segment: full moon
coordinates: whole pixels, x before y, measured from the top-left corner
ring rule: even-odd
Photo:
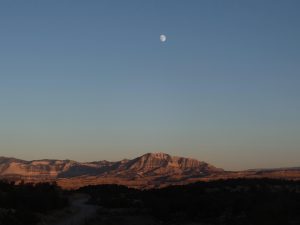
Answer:
[[[160,36],[160,40],[161,42],[165,42],[167,38],[166,35],[162,34]]]

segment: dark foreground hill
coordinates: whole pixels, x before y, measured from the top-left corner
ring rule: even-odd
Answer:
[[[89,222],[90,225],[105,224],[115,225],[120,224],[126,225],[133,224],[143,224],[149,225],[153,224],[194,225],[286,225],[300,225],[300,182],[292,181],[264,179],[234,179],[232,180],[223,180],[197,183],[189,185],[168,187],[168,188],[144,190],[130,189],[123,186],[93,186],[81,188],[79,191],[89,193],[92,197],[90,202],[100,206],[98,216]]]
[[[46,183],[34,184],[36,185],[28,184],[23,184],[15,185],[14,183],[0,182],[0,225],[35,225],[41,221],[40,215],[46,214],[55,210],[59,210],[64,208],[68,206],[68,199],[67,197],[60,188],[53,184]]]
[[[140,190],[117,185],[109,185],[87,186],[74,191],[63,191],[54,184],[18,184],[0,182],[0,225],[67,225],[71,224],[76,225],[154,225],[158,224],[163,225],[272,225],[300,225],[300,181],[292,181],[273,179],[230,179],[205,182],[199,182],[188,185],[175,186],[157,189]]]

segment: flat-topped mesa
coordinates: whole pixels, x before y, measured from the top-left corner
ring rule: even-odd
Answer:
[[[171,156],[168,154],[158,152],[160,153],[148,153],[137,158],[129,162],[128,170],[137,172],[140,174],[146,174],[150,172],[158,174],[181,174],[185,172],[189,171],[194,175],[198,173],[212,171],[221,171],[214,167],[204,162],[199,161],[195,159],[180,157],[175,156]]]
[[[5,159],[5,161],[3,157],[0,163],[0,176],[19,176],[34,178],[34,177],[38,178],[39,177],[56,178],[58,174],[69,169],[70,168],[76,163],[75,161],[65,160],[47,160],[49,159],[41,160],[36,160],[30,161],[20,160],[12,158],[7,158]]]
[[[155,168],[161,167],[165,167],[171,159],[171,156],[167,154],[163,153],[148,153],[146,154],[141,156],[137,158],[130,161],[128,169],[130,170],[134,170],[143,172],[147,172]]]

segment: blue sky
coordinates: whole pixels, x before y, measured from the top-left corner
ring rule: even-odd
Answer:
[[[176,1],[172,0],[160,1],[115,1],[7,1],[0,2],[0,155],[29,159],[50,158],[67,158],[83,161],[107,159],[116,160],[135,157],[147,152],[159,151],[204,160],[226,169],[242,169],[264,167],[299,166],[300,150],[300,8],[300,1]],[[158,36],[163,33],[167,35],[167,42],[161,43]]]

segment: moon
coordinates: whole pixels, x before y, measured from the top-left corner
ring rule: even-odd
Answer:
[[[165,42],[167,38],[166,35],[162,34],[160,36],[160,40],[161,42]]]

